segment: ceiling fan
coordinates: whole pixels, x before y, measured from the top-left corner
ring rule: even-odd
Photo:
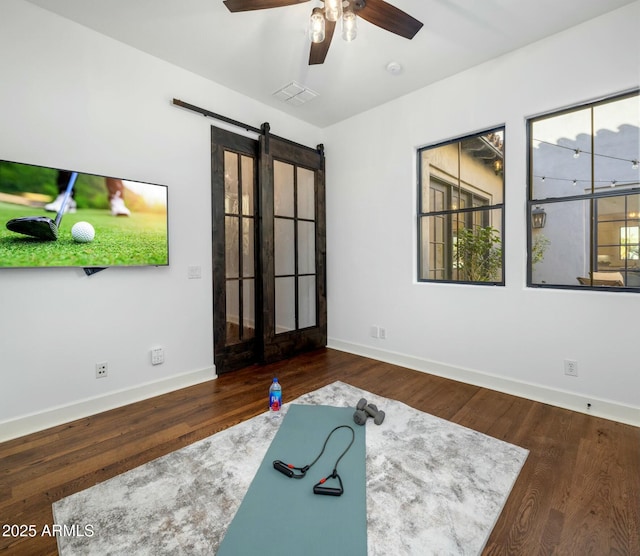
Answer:
[[[311,41],[311,46],[309,58],[309,65],[321,64],[325,61],[335,29],[337,21],[342,21],[342,37],[347,41],[354,40],[357,32],[356,15],[381,28],[408,39],[412,39],[424,24],[403,11],[383,0],[321,0],[325,6],[313,8],[310,18],[310,25],[309,34]],[[230,12],[240,12],[280,7],[304,3],[310,0],[223,0]]]

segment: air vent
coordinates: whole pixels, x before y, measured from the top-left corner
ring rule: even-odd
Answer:
[[[273,96],[286,103],[293,105],[301,105],[313,99],[318,96],[318,93],[295,82],[291,82],[291,83],[282,88],[274,93]]]

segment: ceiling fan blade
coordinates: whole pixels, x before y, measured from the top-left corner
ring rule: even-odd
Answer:
[[[224,3],[230,12],[239,12],[273,8],[305,3],[310,0],[224,0]]]
[[[422,27],[423,23],[417,20],[408,14],[383,0],[366,0],[364,7],[358,10],[358,1],[355,2],[356,14],[371,23],[393,33],[411,40]]]
[[[323,42],[319,43],[311,43],[309,59],[309,65],[323,64],[327,55],[335,29],[336,22],[325,20],[325,38]]]

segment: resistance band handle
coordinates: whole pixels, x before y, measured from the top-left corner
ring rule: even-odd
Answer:
[[[305,476],[309,466],[306,466],[302,468],[297,468],[290,464],[286,464],[278,459],[273,462],[273,468],[290,478],[300,479]],[[298,474],[294,473],[299,470]]]
[[[321,479],[313,488],[314,494],[323,495],[337,496],[341,496],[344,491],[342,482],[340,477],[334,468],[333,473],[329,477]],[[330,478],[336,478],[339,483],[339,488],[333,487],[328,487],[323,484]]]
[[[343,489],[341,488],[326,487],[315,484],[313,490],[314,494],[322,495],[341,496],[343,493]]]
[[[293,477],[294,473],[292,469],[282,462],[278,460],[277,460],[273,462],[273,467],[278,471],[284,474],[289,477]]]

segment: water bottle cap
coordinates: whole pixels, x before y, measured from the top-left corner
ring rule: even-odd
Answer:
[[[273,382],[278,382],[278,378],[276,377],[274,377]]]

